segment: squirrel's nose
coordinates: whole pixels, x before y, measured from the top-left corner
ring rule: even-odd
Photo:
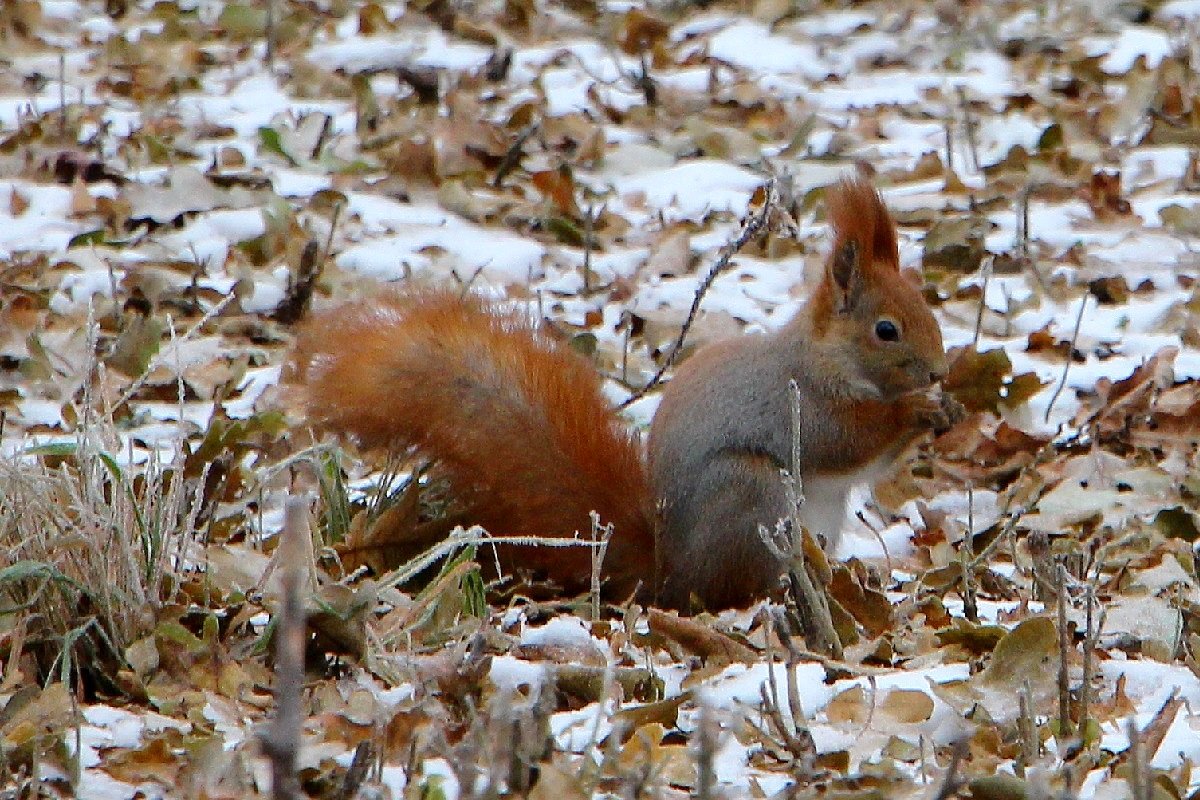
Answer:
[[[945,366],[936,366],[931,368],[928,375],[930,384],[936,384],[943,380],[946,376],[947,370]]]

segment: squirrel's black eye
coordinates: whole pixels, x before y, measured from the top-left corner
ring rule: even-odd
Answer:
[[[877,321],[875,328],[875,334],[880,341],[893,342],[898,341],[900,337],[900,331],[896,324],[890,320],[885,319]]]

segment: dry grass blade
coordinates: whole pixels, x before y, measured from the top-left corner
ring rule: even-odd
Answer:
[[[14,458],[0,460],[0,602],[9,613],[20,610],[30,615],[30,637],[41,644],[32,648],[43,671],[56,666],[61,677],[86,674],[109,685],[111,673],[104,666],[122,662],[125,648],[154,629],[158,609],[173,598],[203,504],[198,483],[185,479],[181,452],[167,462],[153,455],[135,480],[112,454],[119,446],[115,431],[101,419],[71,442],[28,448]]]

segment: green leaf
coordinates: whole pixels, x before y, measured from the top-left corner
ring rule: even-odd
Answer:
[[[345,540],[349,531],[351,519],[351,505],[342,470],[335,452],[326,452],[321,455],[319,476],[322,500],[322,527],[326,544],[336,544]]]
[[[1179,539],[1190,543],[1195,542],[1200,532],[1197,528],[1196,521],[1192,514],[1180,506],[1163,509],[1155,516],[1154,524],[1165,537],[1171,539]]]
[[[1057,123],[1053,123],[1043,130],[1036,145],[1036,149],[1040,152],[1044,152],[1060,148],[1063,146],[1065,140],[1062,126]]]
[[[92,245],[101,245],[105,244],[105,232],[102,228],[74,235],[68,242],[67,249]]]
[[[183,648],[186,653],[193,656],[199,656],[208,652],[208,648],[202,640],[197,637],[178,622],[164,621],[157,625],[154,632],[157,642],[168,642]],[[163,650],[160,645],[159,650]]]
[[[268,126],[260,126],[258,130],[260,144],[264,150],[282,157],[292,166],[296,166],[297,162],[285,149],[282,142],[282,138],[279,132]]]
[[[584,234],[580,227],[573,221],[563,216],[555,216],[546,220],[547,230],[553,234],[560,243],[581,248],[585,242]]]
[[[266,9],[253,6],[229,3],[225,5],[218,17],[217,24],[231,37],[243,39],[252,39],[265,35],[268,18]]]

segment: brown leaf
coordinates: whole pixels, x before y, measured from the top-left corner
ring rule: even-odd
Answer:
[[[908,724],[913,724],[926,721],[931,717],[934,709],[933,699],[926,692],[917,690],[893,689],[886,694],[881,704],[880,710],[898,722]]]
[[[576,189],[573,175],[569,167],[563,165],[557,169],[535,172],[532,176],[532,181],[535,187],[553,203],[558,212],[572,220],[582,220],[582,215],[576,201]]]
[[[652,47],[659,42],[665,40],[670,32],[671,26],[668,22],[641,9],[631,8],[625,15],[621,22],[617,35],[617,41],[622,50],[629,55],[636,55]]]
[[[1022,622],[997,643],[990,662],[981,677],[985,683],[1018,690],[1031,676],[1045,675],[1049,664],[1057,657],[1058,636],[1054,621],[1049,616],[1035,616]]]
[[[552,764],[540,764],[538,772],[538,779],[528,795],[529,800],[586,800],[594,795],[578,777],[576,768],[567,768]]]
[[[695,618],[682,617],[673,612],[667,612],[656,609],[647,609],[647,617],[652,634],[664,637],[679,644],[694,655],[727,663],[755,663],[759,656],[754,650]]]
[[[883,592],[865,585],[860,575],[855,574],[844,565],[840,564],[833,568],[832,580],[829,586],[830,593],[851,616],[866,629],[868,636],[873,637],[879,636],[892,629],[894,622],[891,603]]]
[[[687,690],[672,698],[639,705],[627,705],[616,712],[613,716],[613,723],[621,722],[629,737],[637,729],[649,724],[658,724],[673,728],[678,725],[678,713],[682,704],[692,699],[692,692]]]

